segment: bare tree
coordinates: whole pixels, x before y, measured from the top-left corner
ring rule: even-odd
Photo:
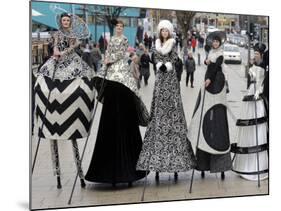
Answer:
[[[183,36],[184,44],[186,44],[187,34],[188,31],[191,27],[191,22],[196,13],[197,12],[187,11],[176,11],[177,23],[180,28],[181,28]]]
[[[159,10],[159,13],[160,19],[166,19],[172,21],[172,17],[173,19],[172,15],[172,11],[170,10]]]
[[[118,18],[120,15],[126,8],[122,7],[118,7],[106,6],[105,9],[105,16],[109,29],[111,37],[113,35],[114,27],[113,23],[111,22],[115,19],[119,19]]]

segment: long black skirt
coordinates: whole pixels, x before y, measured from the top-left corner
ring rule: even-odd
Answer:
[[[103,105],[95,148],[89,168],[85,178],[88,181],[104,183],[122,183],[135,181],[145,177],[146,171],[136,171],[136,165],[142,146],[142,140],[138,124],[136,108],[135,94],[127,87],[119,83],[106,80],[103,96]]]

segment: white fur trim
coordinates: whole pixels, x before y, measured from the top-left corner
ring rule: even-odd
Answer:
[[[162,62],[158,62],[156,65],[157,70],[159,70],[159,69],[162,65],[163,63]]]
[[[166,28],[169,32],[172,37],[172,34],[174,30],[173,31],[173,26],[171,22],[168,20],[161,20],[158,25],[157,28],[158,34],[160,33],[161,29]]]
[[[167,71],[171,71],[173,68],[173,66],[171,62],[166,62],[165,65],[167,67]]]
[[[161,40],[159,39],[156,40],[156,42],[155,46],[157,51],[163,55],[168,54],[172,49],[175,43],[176,43],[174,39],[172,38],[169,39],[165,42],[163,46],[161,46]]]

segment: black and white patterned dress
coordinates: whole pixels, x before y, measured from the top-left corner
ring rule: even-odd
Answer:
[[[34,89],[35,95],[35,131],[43,138],[59,140],[71,140],[86,137],[90,128],[91,112],[94,105],[94,89],[93,82],[94,70],[89,67],[73,49],[78,46],[78,41],[73,38],[66,38],[62,32],[58,31],[54,36],[55,38],[55,42],[54,46],[63,54],[59,60],[56,61],[52,56],[39,70],[34,71],[33,73],[36,78]],[[41,127],[43,121],[44,122],[43,131],[38,130]],[[44,113],[47,106],[46,118],[44,118]],[[55,72],[54,79],[53,76],[54,70]],[[50,92],[50,97],[48,98]]]
[[[206,89],[204,86],[200,89],[191,122],[189,127],[188,138],[193,143],[194,149],[198,140],[198,148],[193,150],[196,151],[197,166],[196,169],[202,171],[209,171],[212,173],[223,172],[231,169],[230,143],[227,113],[226,90],[225,77],[221,66],[223,62],[223,52],[221,46],[220,48],[211,50],[207,58],[211,61],[209,65],[208,63],[205,80],[209,79],[212,81]]]
[[[151,120],[147,128],[144,139],[142,150],[138,160],[137,169],[142,170],[150,170],[160,172],[183,172],[195,167],[195,159],[190,142],[187,138],[187,127],[180,92],[180,86],[177,79],[175,70],[173,67],[171,71],[164,72],[157,70],[156,78],[151,108]],[[162,62],[163,63],[171,62],[174,66],[177,56],[175,47],[174,45],[168,54],[162,54],[157,51],[155,53],[155,59],[156,63]]]
[[[133,182],[146,176],[146,171],[136,171],[136,165],[142,146],[142,138],[140,132],[139,125],[146,126],[149,116],[147,110],[139,95],[136,81],[130,68],[126,54],[128,46],[128,39],[124,35],[120,36],[112,36],[105,56],[112,64],[106,68],[104,64],[101,70],[94,79],[95,86],[102,98],[101,102],[103,103],[98,132],[95,147],[89,167],[86,174],[85,179],[92,182],[107,183],[118,183]],[[103,83],[104,89],[101,88]],[[105,81],[103,79],[105,75]]]

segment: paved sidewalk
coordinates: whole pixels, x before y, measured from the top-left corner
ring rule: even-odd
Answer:
[[[158,185],[154,179],[154,171],[148,175],[148,185],[145,192],[144,201],[160,201],[205,198],[249,195],[268,194],[268,180],[261,181],[261,187],[257,188],[257,182],[249,181],[241,178],[236,174],[230,171],[226,172],[226,177],[223,182],[220,178],[220,174],[209,174],[207,171],[205,179],[201,179],[200,172],[195,172],[192,195],[188,192],[190,183],[191,171],[184,173],[179,173],[179,178],[176,184],[173,179],[173,174],[164,173],[160,173],[160,181]],[[62,189],[58,190],[56,187],[56,178],[52,172],[50,145],[49,141],[42,140],[38,154],[38,158],[32,179],[32,209],[63,207],[69,207],[67,204],[76,173],[76,169],[72,152],[71,144],[68,140],[59,142],[59,148],[62,176]],[[128,188],[126,184],[119,184],[114,188],[107,184],[87,183],[86,189],[81,189],[78,179],[77,186],[74,193],[72,203],[70,207],[81,206],[86,206],[107,204],[140,203],[143,190],[144,179],[133,184],[133,187]],[[227,97],[229,107],[234,116],[239,117],[241,100],[246,91],[246,80],[243,66],[239,65],[227,65],[226,68],[230,88],[230,92]],[[182,76],[181,87],[181,91],[187,124],[189,125],[195,104],[199,89],[203,82],[206,66],[202,64],[197,69],[195,73],[194,89],[185,86],[185,69]],[[96,118],[93,125],[92,132],[83,163],[84,174],[86,173],[94,148],[98,125],[98,121],[101,111],[101,105],[99,105]],[[144,87],[142,81],[141,95],[149,110],[150,108],[154,83],[154,73],[151,65],[151,75],[148,86]],[[235,119],[232,119],[229,114],[230,137],[232,142],[236,142],[236,134]],[[78,142],[81,153],[85,143],[85,139],[82,139]],[[32,140],[33,154],[35,150],[37,139]],[[199,51],[202,53],[201,62],[205,57],[203,51]],[[141,127],[142,136],[145,132],[145,128]]]

